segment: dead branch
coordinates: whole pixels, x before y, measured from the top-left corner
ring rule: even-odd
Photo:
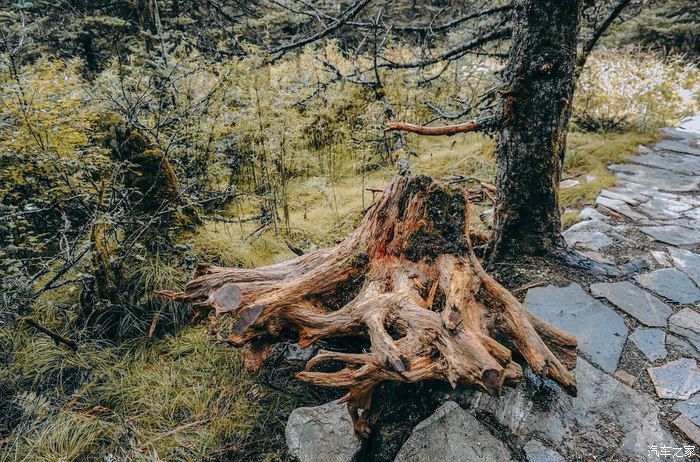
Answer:
[[[371,0],[358,0],[345,11],[341,16],[334,20],[333,24],[327,27],[323,30],[293,43],[281,46],[271,50],[271,54],[277,54],[273,61],[277,60],[286,52],[314,42],[322,38],[327,36],[337,30],[355,17],[369,4]]]
[[[45,327],[38,322],[33,319],[29,318],[24,318],[24,321],[31,326],[53,339],[56,344],[62,343],[70,348],[75,351],[78,345],[75,341],[61,335]]]
[[[394,63],[392,62],[381,64],[380,68],[401,69],[425,67],[449,60],[456,59],[463,56],[470,51],[481,46],[493,41],[505,38],[511,35],[512,31],[510,27],[505,27],[483,35],[466,42],[459,46],[451,49],[437,56],[423,60],[414,62]]]
[[[489,131],[495,127],[497,118],[493,116],[483,116],[464,123],[452,125],[448,125],[439,127],[430,127],[408,123],[403,121],[387,122],[385,124],[390,130],[405,131],[427,136],[450,136],[461,133],[480,131]]]
[[[588,57],[600,38],[631,2],[631,0],[621,0],[610,13],[606,18],[594,32],[592,36],[584,45],[577,59],[576,68],[576,76],[580,75],[584,67]]]

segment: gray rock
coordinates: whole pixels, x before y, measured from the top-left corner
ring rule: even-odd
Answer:
[[[666,326],[666,321],[673,313],[671,308],[653,295],[627,281],[612,283],[597,283],[590,286],[592,294],[597,297],[604,297],[619,308],[634,317],[647,326]]]
[[[615,261],[613,257],[604,255],[598,252],[592,251],[578,251],[578,253],[590,259],[602,264],[609,265],[614,265]]]
[[[653,198],[639,207],[641,211],[654,220],[676,220],[682,216],[680,213],[693,207],[685,203],[661,198]]]
[[[695,393],[700,390],[700,370],[697,365],[696,360],[688,358],[682,358],[658,367],[652,367],[647,369],[652,382],[655,387],[657,395],[661,398],[670,399],[686,400]]]
[[[564,462],[563,457],[557,452],[544,446],[542,443],[535,439],[532,439],[522,447],[525,452],[528,462]]]
[[[614,243],[612,239],[605,234],[599,231],[573,231],[567,230],[562,234],[567,244],[571,247],[595,251],[598,251]]]
[[[691,233],[700,232],[700,220],[685,218],[687,217],[683,217],[674,221],[673,224],[686,228],[686,232],[690,231]],[[662,223],[665,224],[667,223]]]
[[[632,209],[628,204],[623,201],[617,199],[613,199],[603,196],[598,196],[596,199],[596,204],[606,207],[629,218],[633,220],[643,220],[647,218],[647,217]]]
[[[632,162],[639,164],[668,170],[686,174],[700,174],[700,156],[692,156],[684,155],[672,152],[656,151],[651,152],[633,158]]]
[[[580,181],[575,179],[565,179],[567,180],[562,180],[559,185],[559,188],[562,190],[567,189],[578,186],[580,185]]]
[[[623,194],[634,200],[638,202],[643,202],[649,200],[652,196],[651,192],[648,187],[646,188],[640,186],[632,183],[622,183],[616,187],[614,191],[618,193]]]
[[[672,346],[678,349],[682,355],[686,356],[690,356],[700,360],[700,354],[698,351],[691,343],[684,339],[671,334],[667,334],[667,346]]]
[[[604,370],[611,373],[615,371],[628,331],[621,316],[609,307],[585,293],[580,285],[574,283],[567,287],[560,288],[552,285],[530,289],[527,294],[524,304],[530,311],[561,329],[570,333],[577,339],[579,351]]]
[[[605,220],[609,218],[608,217],[592,207],[588,206],[579,212],[579,217],[583,220]]]
[[[640,227],[639,230],[651,236],[658,241],[674,245],[692,245],[700,243],[700,231],[696,230],[692,230],[678,225],[664,225],[662,226],[654,226]]]
[[[512,461],[511,455],[505,445],[491,434],[476,418],[452,401],[447,401],[428,418],[417,425],[411,435],[398,452],[394,462],[419,462],[448,461],[478,462],[483,461]]]
[[[685,130],[681,130],[677,128],[671,127],[665,127],[660,129],[660,132],[665,136],[673,139],[686,141],[691,142],[695,141],[700,140],[700,136],[689,131]]]
[[[600,190],[600,195],[608,198],[621,201],[633,206],[637,205],[639,201],[635,199],[628,194],[620,192],[616,192],[604,189]]]
[[[635,278],[642,286],[668,299],[681,304],[689,304],[700,300],[700,289],[695,285],[691,279],[682,272],[675,268],[663,268],[647,273],[635,275]]]
[[[524,440],[536,438],[546,446],[556,448],[566,460],[648,460],[648,448],[651,444],[676,446],[675,440],[662,428],[658,418],[659,408],[653,399],[634,390],[594,367],[583,359],[579,358],[575,372],[579,393],[578,397],[572,398],[555,389],[543,396],[542,388],[545,384],[534,386],[523,383],[515,389],[507,389],[502,397],[491,397],[483,393],[477,393],[471,402],[477,412],[483,412]]]
[[[667,140],[663,140],[656,143],[655,147],[663,150],[683,153],[690,154],[696,156],[700,156],[700,149],[689,145],[685,143],[677,141]]]
[[[586,220],[575,223],[566,230],[568,231],[598,231],[603,232],[617,230],[621,231],[626,228],[623,226],[613,226],[603,221],[599,220]]]
[[[668,353],[665,347],[665,340],[666,334],[664,330],[660,329],[642,328],[643,329],[638,329],[630,335],[630,339],[645,355],[651,362],[661,359],[664,359]]]
[[[700,178],[696,176],[686,175],[676,172],[639,165],[633,164],[612,164],[608,168],[615,172],[620,179],[627,182],[634,182],[647,187],[655,187],[662,191],[677,192],[684,192],[696,190],[700,184]]]
[[[651,250],[650,252],[653,258],[659,266],[666,267],[672,266],[672,264],[670,258],[666,252],[660,251]]]
[[[697,394],[686,401],[680,402],[674,405],[673,409],[681,413],[685,416],[695,424],[700,426],[700,394]]]
[[[345,405],[334,401],[321,406],[297,408],[290,415],[285,429],[286,442],[291,456],[301,462],[351,462],[360,447],[360,442],[354,434],[352,419]]]
[[[669,330],[686,338],[692,343],[695,348],[700,350],[700,314],[690,308],[685,308],[669,318]]]
[[[289,343],[286,348],[284,356],[286,360],[293,361],[307,361],[312,358],[317,351],[318,347],[314,345],[309,346],[305,348],[301,348],[298,343]]]
[[[696,220],[694,221],[700,220],[700,208],[694,208],[694,209],[683,212],[684,215],[692,220]]]
[[[691,278],[696,284],[700,285],[700,255],[689,251],[673,247],[668,247],[668,251],[671,257],[674,266]]]

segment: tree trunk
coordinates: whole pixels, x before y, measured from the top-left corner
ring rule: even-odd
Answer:
[[[558,207],[558,187],[566,145],[566,140],[573,96],[577,40],[579,28],[579,0],[517,0],[514,12],[514,28],[508,63],[505,69],[502,90],[502,119],[497,148],[498,168],[496,178],[497,196],[492,244],[492,258],[498,260],[524,255],[543,254],[562,246],[560,213]]]
[[[349,388],[345,398],[359,436],[369,435],[368,419],[373,388],[382,381],[414,382],[433,378],[455,385],[468,383],[496,396],[504,386],[520,379],[523,371],[512,355],[512,351],[530,365],[535,373],[555,379],[568,393],[576,395],[575,380],[569,371],[576,365],[576,340],[527,311],[517,299],[486,273],[472,250],[468,226],[469,204],[464,191],[436,183],[428,177],[397,176],[367,213],[356,230],[336,247],[305,254],[292,260],[257,269],[222,268],[201,264],[183,292],[160,291],[161,295],[212,311],[212,324],[219,335],[236,345],[247,344],[246,365],[251,372],[259,369],[267,359],[270,345],[280,341],[298,341],[303,348],[321,339],[356,337],[357,351],[319,351],[297,378],[321,386]],[[328,369],[335,364],[342,364],[341,368]]]

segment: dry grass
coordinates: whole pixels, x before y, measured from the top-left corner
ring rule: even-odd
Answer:
[[[122,461],[145,460],[200,461],[208,457],[218,459],[246,442],[253,429],[278,421],[278,415],[291,411],[292,401],[279,399],[255,383],[243,370],[239,352],[223,345],[213,344],[205,328],[186,328],[174,337],[153,343],[145,342],[118,348],[85,344],[77,354],[67,354],[44,338],[30,339],[18,352],[14,365],[26,369],[9,371],[33,383],[28,388],[41,389],[36,379],[51,380],[56,384],[83,376],[82,384],[72,390],[64,389],[56,396],[25,393],[15,399],[15,405],[22,408],[25,416],[16,436],[0,453],[1,461]],[[61,377],[55,376],[55,371],[61,371]]]

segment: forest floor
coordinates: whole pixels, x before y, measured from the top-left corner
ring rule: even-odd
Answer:
[[[0,441],[4,446],[0,460],[80,460],[100,449],[108,453],[118,446],[117,459],[134,460],[155,455],[165,460],[199,460],[204,452],[213,460],[289,460],[284,431],[290,413],[295,407],[320,405],[338,397],[341,392],[306,386],[292,377],[303,366],[293,345],[280,345],[268,367],[256,378],[244,373],[239,352],[211,339],[204,326],[185,326],[161,339],[157,336],[116,346],[103,341],[85,341],[75,353],[41,335],[18,335],[8,338],[15,359],[4,373],[21,379],[22,387],[53,390],[50,400],[33,391],[18,395],[12,405],[22,417],[20,426],[21,438]],[[287,190],[290,206],[288,219],[257,233],[260,223],[246,218],[260,214],[261,203],[254,199],[239,201],[218,219],[209,221],[198,230],[180,238],[187,261],[201,260],[228,266],[255,267],[293,258],[285,240],[305,251],[334,244],[355,228],[365,209],[396,172],[390,167],[363,172],[352,163],[338,161],[334,175],[290,179]],[[594,203],[601,189],[611,187],[617,180],[605,165],[624,161],[640,144],[651,144],[658,136],[639,132],[598,133],[575,131],[570,134],[564,177],[567,182],[560,192],[565,228],[581,220],[579,210]],[[400,387],[389,385],[378,391],[376,402],[385,409],[382,426],[363,449],[366,460],[392,460],[414,425],[431,414],[438,404],[432,399],[444,386],[428,383]],[[456,175],[490,181],[495,171],[491,139],[467,133],[450,138],[415,139],[411,165],[413,172],[441,178]],[[521,299],[525,294],[522,285],[543,280],[561,285],[576,281],[585,287],[593,282],[592,275],[551,262],[523,262],[517,267],[491,268]],[[183,258],[164,256],[133,270],[150,274],[149,288],[171,288],[186,276],[182,270]],[[59,292],[39,301],[51,321],[51,307],[60,305],[62,296],[70,301],[76,294]],[[475,209],[473,225],[486,228],[478,213],[488,207],[487,203]],[[390,410],[397,391],[404,404]]]

